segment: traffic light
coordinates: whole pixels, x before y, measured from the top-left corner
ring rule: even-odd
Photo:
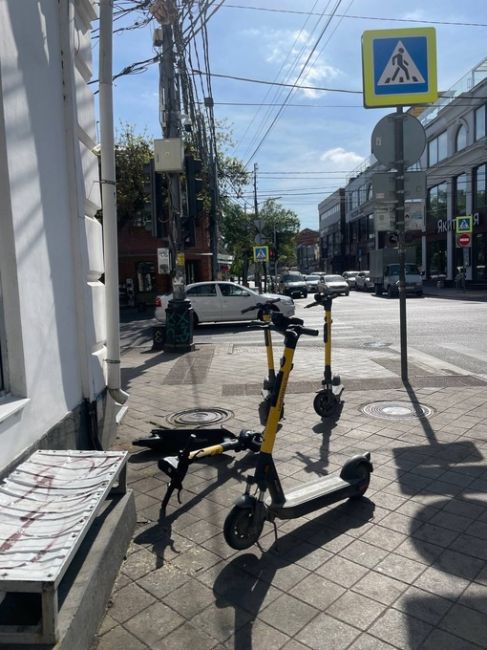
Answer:
[[[204,204],[202,194],[203,187],[202,168],[202,161],[189,155],[185,157],[187,192],[187,198],[188,216],[193,219],[197,219],[202,215]]]
[[[276,250],[274,246],[270,246],[269,249],[269,259],[272,261],[276,259]]]

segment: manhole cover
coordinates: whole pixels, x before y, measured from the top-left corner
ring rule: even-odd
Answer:
[[[216,407],[209,407],[207,408],[200,408],[183,410],[169,415],[166,419],[169,424],[176,426],[196,426],[194,427],[203,426],[214,425],[222,423],[228,420],[234,416],[233,412],[229,410]]]
[[[393,420],[405,420],[419,418],[426,418],[434,412],[431,408],[421,404],[412,404],[408,402],[396,402],[382,401],[380,402],[374,402],[363,406],[359,409],[367,415],[378,418]]]
[[[372,341],[370,342],[365,342],[363,345],[364,348],[372,348],[376,349],[388,347],[392,344],[390,343],[389,343],[381,341]]]

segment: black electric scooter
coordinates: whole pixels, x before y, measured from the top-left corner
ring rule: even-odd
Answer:
[[[313,401],[313,407],[316,413],[323,419],[339,414],[342,403],[341,398],[344,389],[339,375],[332,375],[331,364],[332,340],[332,305],[333,297],[321,292],[314,295],[314,302],[305,306],[305,308],[309,308],[319,305],[323,306],[324,312],[323,334],[324,346],[324,377],[322,381],[323,388],[317,392]]]
[[[272,522],[276,519],[292,519],[300,517],[347,498],[359,498],[367,491],[373,469],[369,453],[354,456],[344,463],[339,476],[325,476],[284,494],[273,459],[272,453],[278,429],[279,416],[292,367],[295,349],[301,335],[317,336],[319,332],[300,325],[292,325],[286,330],[284,352],[272,397],[272,403],[265,429],[254,476],[247,476],[245,492],[237,501],[227,516],[224,525],[224,537],[229,546],[237,550],[249,548],[260,538],[265,520]],[[250,489],[256,484],[258,492],[257,496],[250,494]]]
[[[204,447],[197,447],[198,439],[196,432],[190,434],[183,449],[174,456],[169,456],[159,459],[158,466],[170,479],[167,490],[161,505],[161,510],[164,514],[173,492],[177,489],[178,502],[181,503],[180,495],[183,487],[182,483],[187,473],[189,466],[194,462],[206,457],[218,455],[231,451],[237,452],[248,451],[255,453],[259,451],[262,438],[260,433],[246,430],[242,430],[238,436],[232,435],[218,443]],[[197,430],[198,435],[202,432]]]

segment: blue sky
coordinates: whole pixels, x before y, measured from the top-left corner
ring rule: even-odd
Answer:
[[[279,203],[297,213],[303,228],[318,228],[318,202],[346,182],[346,178],[370,155],[370,138],[373,127],[381,117],[394,109],[363,109],[362,85],[361,36],[365,30],[432,27],[436,29],[439,90],[446,90],[487,55],[487,12],[485,0],[429,0],[402,2],[395,0],[284,0],[226,0],[207,24],[215,118],[229,126],[235,146],[227,150],[246,164],[249,171],[257,163],[258,200],[280,196]],[[150,66],[146,72],[118,78],[114,90],[115,125],[126,122],[154,137],[160,137],[158,106],[158,66]],[[114,40],[114,73],[130,64],[153,56],[152,25],[136,30],[116,34]],[[348,92],[293,89],[286,106],[262,141],[290,88],[216,77],[222,75],[293,84],[309,58],[297,85],[324,87]],[[253,206],[251,186],[243,199]],[[195,80],[202,96],[200,81]]]

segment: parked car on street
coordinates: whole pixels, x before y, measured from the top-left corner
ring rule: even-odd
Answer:
[[[356,291],[372,291],[374,288],[374,284],[370,276],[370,271],[361,271],[357,273],[356,280]]]
[[[201,322],[219,322],[252,320],[257,318],[258,314],[255,310],[241,314],[242,310],[267,300],[280,299],[275,304],[275,308],[286,316],[293,316],[295,312],[295,305],[291,298],[268,293],[259,294],[251,289],[230,281],[211,281],[190,284],[186,286],[186,296],[191,302],[193,310],[193,324],[196,325]],[[172,294],[158,295],[156,299],[155,318],[164,324],[166,318],[165,310]]]
[[[312,274],[310,275],[305,275],[305,279],[308,292],[313,293],[317,293],[319,289],[318,286],[321,281],[323,276],[320,274]]]
[[[305,277],[296,271],[295,273],[291,273],[282,275],[278,287],[278,293],[293,297],[295,296],[306,298],[308,293]]]
[[[350,291],[350,288],[347,282],[342,276],[338,275],[324,275],[324,281],[322,281],[322,287],[324,287],[325,293],[335,296],[342,294],[348,296]]]
[[[355,288],[356,286],[356,277],[359,272],[357,271],[347,271],[343,272],[342,276],[347,282],[349,287],[351,288]]]

